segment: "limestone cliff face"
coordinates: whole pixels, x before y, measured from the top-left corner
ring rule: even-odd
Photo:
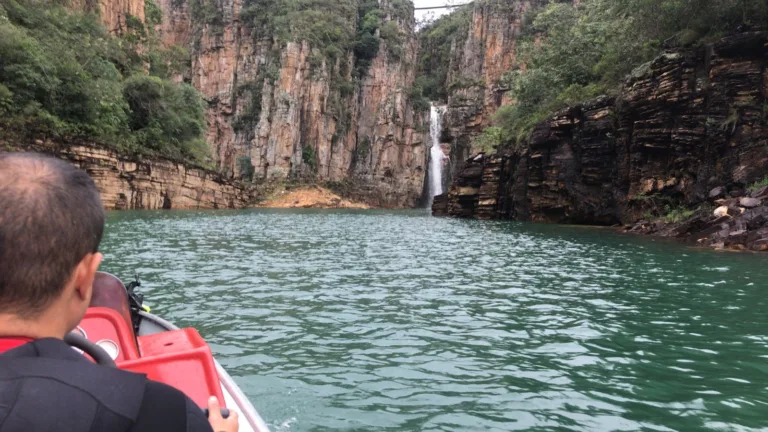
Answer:
[[[160,0],[164,18],[159,30],[165,43],[186,45],[192,57],[189,80],[202,94],[207,103],[208,132],[206,136],[217,164],[226,175],[238,178],[250,164],[255,168],[254,179],[301,176],[323,181],[351,181],[356,184],[355,197],[378,205],[392,207],[413,206],[419,200],[423,186],[426,157],[424,136],[417,129],[421,119],[414,115],[405,96],[413,82],[417,46],[414,33],[412,13],[406,18],[395,18],[389,0],[380,0],[379,8],[385,12],[384,21],[394,21],[403,40],[402,55],[393,58],[384,39],[377,55],[363,76],[355,82],[352,77],[355,60],[353,52],[346,52],[332,64],[314,47],[305,41],[282,42],[243,18],[243,0],[224,0],[214,3],[219,15],[216,24],[196,22],[188,1]],[[356,21],[348,24],[354,29]]]
[[[250,204],[249,192],[243,186],[225,179],[219,173],[199,168],[190,167],[180,163],[165,159],[153,159],[135,160],[123,157],[106,148],[83,143],[65,145],[48,141],[37,141],[28,145],[15,146],[8,143],[0,142],[0,148],[11,150],[20,150],[33,151],[50,154],[71,162],[88,173],[94,181],[100,192],[106,210],[153,209],[211,209],[244,208]]]
[[[506,218],[565,223],[609,224],[634,222],[651,214],[661,216],[678,206],[692,207],[710,201],[710,191],[716,190],[712,198],[745,196],[745,188],[768,175],[768,32],[755,32],[729,37],[704,49],[665,53],[627,81],[618,98],[602,98],[564,110],[536,127],[523,150],[496,155],[479,155],[466,161],[466,165],[457,176],[448,196],[436,201],[435,213],[484,218]],[[746,230],[762,230],[766,220],[762,215],[760,221],[732,225],[732,231],[746,236]],[[708,228],[709,219],[700,222]],[[768,244],[768,226],[764,235]],[[725,226],[725,237],[731,231]]]

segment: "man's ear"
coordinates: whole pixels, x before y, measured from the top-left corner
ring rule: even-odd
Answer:
[[[82,300],[90,300],[93,282],[97,271],[103,259],[103,255],[98,252],[86,255],[78,265],[76,273],[75,290]]]

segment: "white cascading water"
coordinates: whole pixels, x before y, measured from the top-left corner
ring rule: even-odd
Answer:
[[[442,132],[442,119],[445,111],[444,107],[432,105],[430,115],[430,131],[431,145],[428,178],[429,208],[434,197],[443,194],[443,165],[446,158],[442,150],[440,143],[440,139]]]

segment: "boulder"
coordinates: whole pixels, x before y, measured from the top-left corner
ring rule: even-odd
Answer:
[[[744,213],[745,212],[745,208],[732,206],[728,206],[728,215],[733,217],[738,216]]]
[[[738,207],[739,203],[739,199],[737,198],[730,198],[726,199],[718,199],[713,202],[719,206],[735,207]]]
[[[750,230],[756,230],[766,225],[766,222],[768,222],[768,218],[763,214],[755,214],[750,216],[747,221],[747,228]]]
[[[713,214],[715,217],[720,218],[724,216],[728,216],[728,207],[726,206],[720,206],[714,210]]]
[[[739,202],[740,206],[747,208],[754,208],[759,206],[763,203],[760,199],[748,197],[744,197],[746,198],[741,198]]]
[[[699,232],[695,234],[695,238],[704,239],[708,237],[713,234],[717,233],[722,230],[728,228],[728,223],[731,219],[729,216],[725,215],[710,222]]]
[[[726,191],[725,187],[721,186],[720,186],[713,189],[709,192],[709,199],[713,200],[721,198],[725,197]]]

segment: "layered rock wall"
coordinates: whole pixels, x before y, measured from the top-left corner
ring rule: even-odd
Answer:
[[[755,32],[729,37],[704,49],[669,52],[641,68],[628,79],[618,98],[605,97],[564,110],[537,126],[522,149],[493,155],[479,155],[467,160],[445,199],[436,200],[435,213],[456,216],[488,218],[506,218],[563,223],[612,224],[634,222],[649,216],[661,216],[678,208],[709,204],[709,192],[718,186],[731,196],[743,196],[746,188],[768,176],[768,32]]]
[[[226,209],[243,208],[249,205],[251,201],[248,190],[241,185],[226,179],[216,172],[200,168],[190,167],[181,163],[165,159],[155,159],[135,160],[123,157],[109,149],[84,143],[63,145],[48,141],[37,141],[31,144],[18,147],[9,143],[0,142],[0,149],[15,151],[34,151],[53,155],[70,162],[87,172],[93,179],[100,192],[106,210],[153,209]]]

